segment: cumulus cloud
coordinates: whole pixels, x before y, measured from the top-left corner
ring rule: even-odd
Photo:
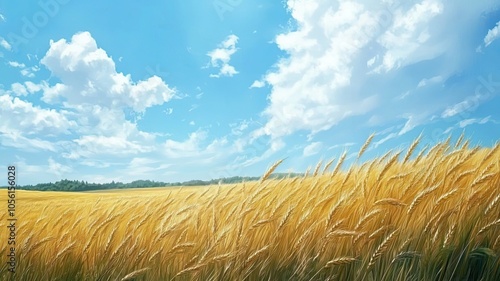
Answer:
[[[219,72],[216,74],[211,74],[210,77],[218,78],[223,76],[227,76],[231,77],[239,72],[234,67],[229,64],[231,57],[237,50],[236,45],[239,39],[235,34],[231,34],[221,43],[219,44],[218,48],[211,51],[207,54],[210,58],[210,66],[217,68],[219,68]]]
[[[249,88],[251,89],[254,88],[261,88],[265,86],[265,82],[260,80],[255,80]]]
[[[405,7],[394,8],[394,17],[391,25],[376,41],[386,48],[385,52],[382,59],[382,64],[374,71],[388,71],[394,68],[398,68],[414,62],[422,60],[422,56],[426,56],[433,57],[443,50],[435,51],[423,50],[422,46],[430,39],[429,22],[438,15],[442,14],[444,7],[440,0],[425,0],[412,6],[408,9]]]
[[[19,134],[24,133],[28,135],[34,135],[42,132],[46,135],[52,135],[67,134],[70,130],[76,126],[76,122],[67,118],[65,115],[53,109],[44,109],[22,100],[17,97],[13,97],[7,94],[0,95],[0,116],[2,116],[2,121],[0,125],[0,133],[6,134],[13,133]],[[16,84],[24,91],[27,91],[22,84]]]
[[[28,91],[24,85],[16,82],[11,85],[11,88],[12,92],[19,96],[24,96],[28,94]]]
[[[421,87],[444,81],[451,75],[462,70],[466,62],[465,58],[473,55],[467,47],[462,47],[464,42],[472,46],[473,31],[467,31],[471,26],[478,27],[480,15],[498,6],[493,0],[465,6],[461,3],[447,2],[440,0],[423,0],[410,2],[398,1],[370,1],[366,0],[346,1],[288,0],[287,5],[296,27],[275,37],[275,43],[285,54],[263,78],[271,88],[268,98],[268,105],[262,114],[267,120],[263,126],[255,131],[254,137],[269,136],[275,139],[303,130],[316,134],[321,131],[329,130],[349,117],[371,114],[382,124],[403,116],[416,116],[423,112],[419,119],[418,125],[437,112],[441,112],[453,100],[464,98],[458,95],[432,104],[420,102],[431,97],[429,93],[420,94],[420,101],[415,102],[414,98],[398,98],[406,89],[391,90],[389,85],[411,79]],[[427,77],[410,77],[406,68],[424,61],[436,64],[436,72]],[[409,119],[400,134],[415,128],[414,119]],[[457,17],[461,18],[460,22],[455,22]]]
[[[50,85],[46,80],[36,83],[29,81],[22,83],[13,83],[10,90],[0,92],[0,108],[2,141],[14,136],[19,140],[23,140],[23,148],[29,145],[57,150],[63,158],[95,162],[110,156],[120,157],[154,151],[157,147],[154,134],[139,130],[136,123],[126,119],[125,111],[134,114],[143,114],[146,109],[152,106],[164,104],[172,99],[177,92],[156,75],[140,81],[132,81],[130,76],[116,71],[114,61],[99,47],[88,31],[74,34],[69,42],[64,39],[50,42],[50,47],[40,62],[61,82]],[[42,92],[42,100],[59,109],[45,109],[13,96],[16,95],[20,97],[37,92]],[[34,136],[43,133],[43,137],[67,135],[71,138],[59,146],[46,146],[45,139],[37,140]],[[18,62],[10,61],[9,66],[38,72],[38,67],[30,67]]]
[[[499,38],[500,38],[500,21],[499,21],[494,28],[490,29],[484,39],[484,43],[487,48],[493,41],[494,41]]]
[[[117,72],[114,61],[109,57],[103,49],[99,48],[89,32],[82,32],[74,35],[68,43],[65,39],[50,42],[50,48],[41,61],[54,75],[61,79],[62,83],[56,85],[49,92],[44,94],[43,100],[51,104],[62,99],[67,107],[83,104],[97,104],[102,106],[121,107],[129,107],[138,112],[144,112],[146,108],[167,102],[174,97],[175,90],[171,88],[158,76],[153,76],[145,80],[134,82],[129,75]]]

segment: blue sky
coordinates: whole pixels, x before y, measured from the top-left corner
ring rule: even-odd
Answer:
[[[319,0],[262,1],[234,0],[194,1],[102,1],[42,0],[38,2],[0,0],[0,169],[13,164],[19,167],[19,185],[70,179],[104,182],[149,179],[169,182],[246,175],[259,176],[276,160],[287,158],[278,170],[300,172],[339,155],[346,149],[352,162],[359,148],[371,133],[377,133],[363,159],[380,156],[390,149],[404,148],[422,132],[422,146],[464,134],[475,144],[492,146],[500,138],[500,71],[500,3],[496,1],[454,1],[434,0],[412,1],[382,0],[325,1]]]

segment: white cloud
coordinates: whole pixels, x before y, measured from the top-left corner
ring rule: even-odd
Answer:
[[[212,67],[219,68],[219,74],[211,74],[210,77],[218,78],[222,76],[227,76],[231,77],[239,72],[233,66],[229,65],[229,63],[232,55],[237,51],[236,45],[239,39],[235,34],[231,34],[221,43],[219,44],[218,48],[211,51],[207,54],[211,58],[210,64]]]
[[[9,61],[8,63],[11,67],[20,68],[21,68],[20,72],[23,76],[31,78],[35,77],[34,72],[36,72],[40,69],[36,66],[30,67],[25,67],[27,66],[23,63],[22,63],[15,61]]]
[[[476,118],[466,119],[459,122],[458,124],[460,128],[464,128],[470,125],[477,124],[484,124],[490,121],[491,116],[488,116],[488,117],[481,119]]]
[[[142,178],[152,179],[156,177],[160,174],[161,175],[165,175],[172,166],[172,164],[167,164],[163,163],[159,160],[151,158],[143,157],[134,157],[126,168],[123,174],[128,176],[133,175],[137,177],[138,174]],[[132,178],[124,181],[128,181],[135,180],[138,178]]]
[[[26,66],[25,64],[17,62],[18,61],[9,61],[8,64],[13,67],[18,68],[25,68]]]
[[[480,103],[480,100],[484,97],[480,97],[482,96],[475,94],[477,95],[470,96],[463,101],[456,104],[448,107],[442,112],[441,117],[444,118],[448,118],[463,113],[463,112],[471,110]]]
[[[251,89],[254,88],[261,88],[265,86],[265,82],[260,80],[255,80],[249,88]]]
[[[40,84],[36,84],[30,81],[26,81],[24,84],[24,85],[30,94],[35,93],[41,91],[46,85],[47,84],[43,82]]]
[[[102,106],[121,107],[129,107],[138,112],[143,112],[149,107],[167,102],[174,96],[175,90],[170,88],[159,76],[153,76],[143,81],[133,82],[130,76],[116,71],[114,62],[103,49],[99,48],[89,32],[76,33],[68,43],[64,38],[55,42],[51,40],[50,48],[41,61],[54,75],[61,79],[61,86],[57,86],[49,93],[44,95],[44,101],[52,103],[59,99],[65,99],[65,105],[69,107],[82,104],[97,104]]]
[[[303,151],[303,156],[307,157],[310,156],[314,155],[320,152],[323,147],[323,144],[320,142],[313,142],[305,147]]]
[[[53,174],[59,177],[60,179],[65,174],[72,172],[74,170],[70,167],[65,165],[63,165],[57,162],[51,157],[48,160],[48,172]]]
[[[24,85],[16,82],[11,85],[11,88],[12,92],[19,96],[23,96],[28,95],[28,91]]]
[[[490,29],[484,39],[484,43],[487,48],[493,41],[494,41],[499,38],[500,38],[500,21],[499,21],[494,28]]]
[[[481,25],[477,18],[499,4],[489,1],[467,5],[439,0],[399,1],[374,1],[362,0],[346,1],[288,0],[286,3],[293,19],[295,28],[276,36],[275,41],[279,49],[287,53],[265,75],[264,80],[271,88],[268,98],[268,105],[262,114],[268,121],[254,132],[254,137],[269,136],[274,139],[289,135],[301,130],[309,131],[313,134],[333,128],[347,118],[371,113],[382,124],[403,116],[419,116],[418,125],[437,112],[442,112],[450,101],[462,98],[458,95],[437,100],[432,105],[424,100],[431,97],[429,93],[423,93],[420,102],[413,99],[404,99],[407,95],[401,96],[401,89],[392,90],[390,85],[411,79],[422,86],[442,82],[455,73],[462,71],[472,54],[464,42],[470,45],[474,34],[469,27]],[[430,77],[409,77],[410,71],[407,67],[425,61],[435,66],[437,73]],[[402,131],[407,132],[413,128],[412,119]],[[366,74],[366,66],[374,69]]]
[[[356,144],[357,143],[351,142],[347,142],[349,143],[339,144],[338,144],[328,147],[327,151],[328,150],[330,150],[338,148],[345,148],[345,149],[352,146]]]
[[[114,61],[102,49],[98,48],[96,42],[88,32],[76,33],[69,42],[63,39],[56,42],[52,41],[49,49],[41,61],[61,83],[50,85],[45,81],[38,83],[27,81],[23,84],[19,83],[12,84],[12,90],[4,91],[0,98],[0,113],[2,120],[0,132],[5,140],[8,134],[24,141],[21,149],[26,149],[30,145],[56,151],[63,157],[69,159],[77,159],[86,163],[99,163],[102,167],[111,157],[123,157],[150,152],[158,148],[155,134],[140,131],[135,123],[126,119],[125,111],[140,118],[147,108],[165,103],[174,97],[175,90],[170,88],[161,78],[154,76],[142,81],[133,82],[130,76],[116,72]],[[25,95],[42,91],[42,101],[59,106],[58,110],[41,108],[11,95]],[[48,138],[62,135],[71,136],[63,145],[47,146]],[[10,66],[28,69],[25,65],[11,61]],[[34,136],[43,132],[43,140],[36,139]],[[38,67],[29,67],[30,71],[38,71]]]
[[[76,122],[68,119],[64,114],[52,109],[43,109],[28,102],[22,100],[17,97],[13,97],[6,95],[0,95],[0,114],[2,117],[2,121],[0,124],[0,133],[14,133],[19,134],[24,133],[28,135],[38,134],[43,132],[44,135],[56,135],[69,133],[69,130],[76,126]]]
[[[4,125],[0,129],[0,144],[5,147],[11,147],[19,149],[24,151],[31,152],[38,152],[44,151],[57,152],[57,145],[50,141],[45,140],[35,137],[27,137],[23,136],[20,132],[11,130],[4,132]]]
[[[438,83],[443,81],[443,77],[439,76],[434,76],[434,77],[426,79],[426,78],[423,79],[419,82],[417,87],[419,88],[424,87],[429,85]]]
[[[406,65],[422,60],[424,56],[433,57],[437,55],[438,51],[429,51],[422,47],[430,38],[429,29],[429,23],[437,16],[443,13],[444,7],[440,0],[424,0],[419,3],[415,4],[405,11],[404,7],[397,8],[394,12],[394,16],[392,24],[377,41],[387,50],[383,56],[382,63],[375,71],[388,71],[394,68],[399,68]],[[443,50],[439,50],[441,53]]]
[[[0,37],[0,46],[1,46],[5,49],[10,51],[12,48],[12,46],[2,37]]]
[[[0,21],[1,21],[5,22],[6,20],[4,15],[2,14],[0,14]]]
[[[226,146],[228,142],[225,138],[220,139],[216,139],[209,143],[207,143],[208,135],[207,131],[198,130],[190,134],[187,140],[183,141],[175,141],[170,139],[164,142],[161,148],[161,150],[167,157],[172,158],[201,158],[198,160],[202,161],[201,157],[202,158],[206,158],[210,156],[215,156],[222,151],[222,148]]]
[[[391,133],[389,134],[382,139],[374,143],[374,147],[376,148],[380,145],[386,142],[391,139],[396,138],[398,135],[398,133]]]
[[[409,132],[414,129],[414,128],[420,124],[418,117],[410,115],[407,119],[407,121],[403,127],[398,134],[400,136]]]
[[[367,66],[370,67],[375,63],[378,58],[378,56],[374,56],[374,57],[367,61]]]
[[[377,98],[373,95],[360,96],[355,94],[348,96],[340,89],[350,85],[353,60],[360,50],[369,43],[375,34],[367,34],[363,32],[378,22],[375,15],[371,13],[361,4],[354,2],[341,2],[338,8],[331,2],[310,1],[287,1],[292,14],[299,26],[298,30],[278,35],[276,41],[279,48],[289,53],[289,58],[283,59],[276,65],[278,70],[268,73],[265,78],[266,82],[272,86],[272,91],[269,99],[270,103],[263,114],[270,119],[267,123],[257,134],[278,137],[290,134],[301,129],[309,130],[313,133],[328,129],[347,117],[365,113],[372,109],[377,103]]]

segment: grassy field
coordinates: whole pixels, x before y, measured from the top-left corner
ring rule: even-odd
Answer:
[[[418,139],[405,151],[390,152],[380,158],[342,168],[345,154],[334,161],[320,164],[305,177],[279,180],[267,179],[278,164],[273,165],[260,181],[234,185],[182,188],[158,188],[87,193],[69,193],[17,191],[17,231],[16,252],[18,262],[14,280],[287,280],[500,280],[500,145],[490,148],[471,147],[461,139],[455,144],[444,142],[413,155]],[[0,231],[0,248],[4,261],[8,252],[7,230]],[[3,261],[0,270],[0,280],[8,280],[12,275],[7,270],[7,264]],[[1,228],[7,228],[7,212],[1,212]],[[368,140],[360,154],[370,145]],[[3,189],[0,196],[8,197]]]

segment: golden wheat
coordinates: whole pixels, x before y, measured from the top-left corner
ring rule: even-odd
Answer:
[[[20,190],[20,211],[19,272],[28,272],[17,277],[21,280],[69,279],[63,272],[74,272],[75,280],[93,280],[95,276],[108,280],[137,279],[160,280],[326,280],[415,280],[468,279],[467,273],[454,258],[449,258],[449,253],[463,253],[462,260],[466,269],[471,257],[483,248],[498,251],[500,232],[498,210],[500,198],[498,187],[500,168],[498,159],[499,143],[491,148],[468,148],[470,141],[458,140],[453,150],[449,143],[451,138],[428,149],[421,149],[415,160],[411,160],[421,139],[420,135],[409,147],[403,157],[391,151],[380,157],[360,164],[356,161],[344,170],[342,166],[347,157],[347,150],[343,152],[332,172],[326,173],[335,160],[330,161],[322,168],[321,160],[309,176],[271,179],[279,161],[272,165],[258,181],[233,185],[222,184],[206,187],[163,188],[113,192],[61,194]],[[496,280],[494,262],[487,261],[482,281]],[[370,136],[358,153],[358,159],[364,155],[372,141]],[[7,275],[0,272],[0,279],[7,279]],[[55,262],[48,266],[45,257]],[[446,270],[458,267],[453,274]],[[0,239],[8,240],[2,231]],[[450,264],[446,269],[439,264]],[[5,244],[2,253],[7,251]]]

